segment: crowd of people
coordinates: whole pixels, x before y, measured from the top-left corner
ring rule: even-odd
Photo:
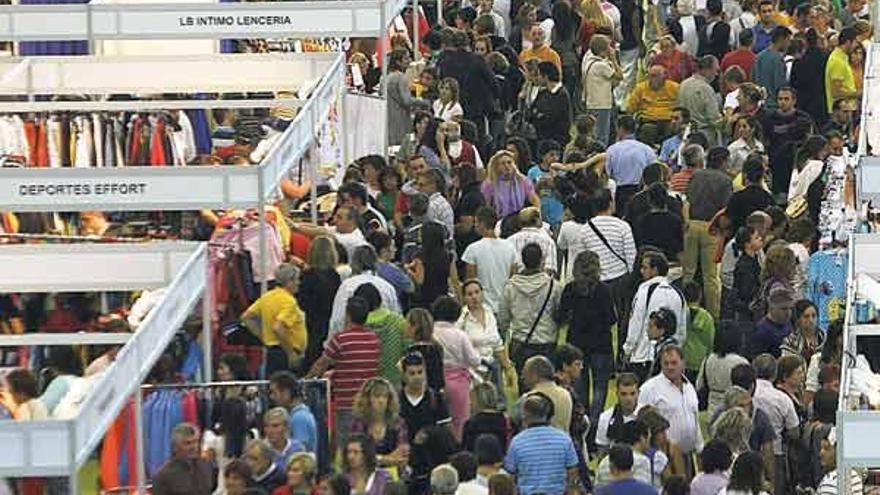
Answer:
[[[348,167],[327,225],[292,222],[291,232],[302,248],[275,273],[275,286],[242,314],[242,322],[254,324],[265,349],[272,407],[262,418],[262,431],[238,459],[205,460],[198,427],[184,422],[173,429],[174,456],[152,480],[154,494],[209,494],[219,484],[226,494],[462,494],[746,495],[838,494],[835,426],[842,348],[842,320],[820,327],[820,308],[808,298],[805,280],[809,255],[817,250],[817,229],[831,161],[844,159],[856,142],[866,45],[871,33],[865,0],[679,0],[675,2],[467,0],[447,6],[442,20],[426,5],[432,27],[415,54],[404,38],[392,37],[387,80],[378,82],[371,57],[355,53],[361,91],[387,86],[391,156],[366,155]],[[329,376],[332,407],[331,472],[322,472],[315,459],[318,431],[297,379]],[[20,370],[7,375],[9,407],[36,420],[45,417],[47,405],[32,375]],[[226,355],[220,365],[226,377],[236,358]],[[862,494],[862,478],[852,475],[852,494]]]

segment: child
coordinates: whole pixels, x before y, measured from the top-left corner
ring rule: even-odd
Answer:
[[[564,208],[554,186],[554,178],[555,174],[551,169],[552,164],[560,161],[561,145],[554,140],[543,140],[538,145],[538,153],[541,160],[538,165],[532,167],[528,172],[528,177],[532,182],[541,199],[541,209],[543,220],[551,226],[553,232],[557,232],[563,220]]]
[[[702,297],[702,289],[696,282],[690,281],[684,284],[683,292],[689,309],[687,334],[683,347],[685,362],[685,372],[688,379],[694,384],[702,362],[712,351],[714,344],[715,326],[714,319],[708,311],[701,307]]]

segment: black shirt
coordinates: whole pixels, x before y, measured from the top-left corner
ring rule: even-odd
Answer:
[[[627,205],[624,219],[631,225],[637,225],[642,217],[650,212],[651,210],[648,200],[648,195],[644,189],[631,198]],[[669,195],[666,206],[669,211],[681,218],[683,218],[682,210],[683,206],[682,202],[674,196]]]
[[[745,189],[735,192],[731,196],[727,206],[727,214],[730,219],[732,232],[735,234],[739,228],[745,226],[746,219],[752,213],[757,210],[762,210],[774,204],[773,197],[764,189],[757,185],[749,185]]]
[[[605,283],[600,283],[590,290],[577,282],[570,282],[565,287],[560,300],[559,318],[561,322],[566,322],[570,325],[567,337],[567,342],[581,350],[586,354],[603,354],[608,355],[613,354],[611,340],[611,328],[617,321],[617,317],[609,286]]]
[[[535,127],[538,139],[552,139],[561,144],[569,141],[572,113],[571,99],[566,89],[561,85],[554,91],[546,89],[541,90],[532,105],[531,110],[531,122]]]
[[[476,414],[466,421],[463,428],[462,445],[463,449],[473,452],[475,447],[476,440],[480,435],[487,434],[493,435],[497,438],[502,449],[506,452],[510,426],[509,421],[503,413],[499,412],[489,412],[483,411]]]
[[[654,211],[643,216],[634,229],[634,237],[637,247],[652,246],[661,249],[669,261],[677,261],[679,254],[684,250],[684,228],[682,218],[668,211]]]

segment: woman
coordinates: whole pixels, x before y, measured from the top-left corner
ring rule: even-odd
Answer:
[[[532,44],[530,38],[531,26],[537,22],[537,9],[533,4],[526,2],[520,7],[514,20],[509,39],[510,46],[518,53],[526,49],[531,48]]]
[[[514,383],[515,373],[514,367],[508,356],[507,349],[499,333],[494,313],[484,300],[483,287],[478,279],[469,279],[463,285],[463,289],[465,306],[456,324],[469,338],[474,348],[481,357],[481,361],[487,365],[492,382],[500,389],[502,385],[501,381],[502,375],[510,383]]]
[[[478,172],[475,166],[469,163],[463,163],[458,167],[454,169],[453,180],[453,193],[452,202],[454,210],[456,251],[460,258],[467,246],[476,241],[481,237],[475,230],[475,215],[477,210],[486,204],[480,188],[481,184],[478,178]]]
[[[766,255],[761,275],[762,284],[759,296],[768,296],[774,289],[781,288],[792,290],[792,283],[794,278],[797,265],[797,261],[792,251],[785,244],[778,244],[771,247],[766,251]]]
[[[695,72],[696,64],[694,58],[680,49],[674,37],[667,35],[661,38],[657,45],[658,51],[652,58],[650,65],[660,65],[666,68],[668,79],[679,83],[691,76]]]
[[[749,414],[742,407],[733,407],[720,413],[711,427],[713,438],[725,442],[731,450],[734,458],[750,451],[749,442],[752,431],[752,421]]]
[[[409,311],[407,318],[407,323],[405,331],[405,337],[414,342],[407,350],[406,354],[413,352],[418,352],[424,357],[428,387],[436,391],[445,390],[445,378],[443,370],[443,348],[434,338],[434,319],[430,312],[423,308],[416,308]]]
[[[371,440],[372,454],[375,458],[373,463],[383,467],[401,467],[406,465],[409,448],[407,442],[408,436],[405,423],[399,415],[400,406],[394,387],[386,380],[382,378],[373,378],[364,383],[354,400],[351,434],[363,434]]]
[[[577,100],[579,94],[580,68],[581,59],[579,54],[582,53],[577,45],[577,37],[580,24],[580,18],[573,10],[568,0],[560,0],[552,4],[551,15],[554,24],[551,33],[551,48],[556,51],[560,58],[562,65],[561,79],[573,102]]]
[[[784,339],[781,348],[782,354],[801,356],[806,363],[810,362],[814,354],[820,351],[824,343],[825,335],[817,326],[818,315],[816,306],[809,300],[804,299],[796,302],[793,313],[793,319],[794,331]]]
[[[819,378],[820,371],[824,368],[830,366],[840,366],[843,353],[843,319],[837,319],[829,324],[825,341],[820,352],[815,352],[811,357],[807,371],[805,383],[804,403],[808,405],[812,404],[814,396],[820,387]]]
[[[402,50],[394,50],[389,54],[388,63],[387,93],[388,97],[388,142],[390,146],[401,145],[408,131],[411,120],[410,114],[418,107],[426,104],[424,100],[412,96],[410,89],[410,82],[404,74],[411,61],[408,51]]]
[[[373,94],[381,76],[381,70],[373,66],[370,58],[360,52],[354,52],[348,60],[348,66],[357,65],[362,79],[361,84],[355,84],[356,81],[352,80],[352,86],[367,94]]]
[[[503,218],[517,213],[526,206],[532,206],[540,208],[540,197],[536,194],[533,183],[517,169],[514,155],[510,151],[502,150],[494,154],[489,162],[487,177],[482,185],[481,190],[488,205],[494,208],[499,218]]]
[[[704,447],[700,455],[701,473],[694,477],[690,485],[690,492],[695,495],[715,495],[728,484],[728,472],[732,463],[732,453],[727,444],[719,440],[710,440]]]
[[[300,452],[293,455],[287,465],[287,485],[275,489],[272,495],[318,495],[319,490],[316,484],[317,464],[313,454],[305,452]]]
[[[412,262],[405,266],[416,286],[413,302],[413,307],[429,307],[438,297],[448,294],[451,286],[457,292],[458,277],[453,258],[446,247],[446,231],[442,224],[435,222],[425,222],[420,230],[421,242],[421,250],[414,258]]]
[[[434,339],[443,347],[443,359],[446,397],[452,418],[452,428],[456,441],[461,441],[464,424],[470,414],[470,369],[480,364],[480,356],[473,347],[468,336],[454,325],[461,315],[461,306],[454,298],[447,296],[440,296],[431,306],[431,312],[434,319]]]
[[[788,195],[789,205],[796,200],[806,201],[806,197],[809,186],[821,173],[824,165],[824,161],[828,154],[827,147],[827,141],[823,136],[817,135],[810,135],[798,150],[796,155],[794,167],[792,171]]]
[[[384,495],[385,486],[392,480],[388,472],[382,469],[377,469],[377,458],[375,446],[371,437],[360,434],[353,434],[346,443],[343,461],[343,472],[347,477],[353,494],[376,495]]]
[[[715,336],[713,350],[711,354],[704,360],[700,368],[696,382],[697,391],[708,389],[708,404],[707,411],[714,412],[724,403],[724,393],[732,386],[731,377],[731,370],[739,364],[749,364],[748,360],[737,353],[739,346],[739,335],[735,326],[730,321],[721,321]]]
[[[448,121],[463,116],[463,110],[460,101],[460,94],[459,85],[456,79],[448,77],[441,80],[439,84],[439,98],[434,102],[433,107],[434,117],[444,121]]]
[[[760,453],[748,451],[738,456],[735,460],[728,485],[726,489],[721,491],[718,495],[769,495],[763,489],[763,479],[764,479],[762,458]]]
[[[510,421],[504,413],[499,410],[499,395],[497,389],[489,382],[482,382],[474,387],[471,392],[472,398],[472,414],[465,424],[461,444],[463,449],[474,452],[478,438],[484,435],[492,435],[502,447],[506,447],[510,437],[511,429]]]
[[[733,248],[737,259],[734,271],[733,285],[735,292],[733,305],[735,320],[740,321],[751,321],[753,317],[750,307],[751,303],[757,295],[761,287],[760,275],[761,269],[758,259],[758,252],[763,248],[764,240],[762,233],[752,226],[743,227],[737,232]]]
[[[524,175],[526,175],[533,165],[531,157],[531,153],[529,145],[527,141],[521,137],[515,136],[507,137],[505,144],[505,150],[513,154],[517,169]]]
[[[475,37],[473,43],[473,53],[485,59],[487,58],[488,54],[493,51],[492,42],[488,36],[483,35]]]
[[[504,473],[502,466],[504,458],[504,446],[495,435],[489,434],[481,434],[476,439],[474,446],[474,451],[478,465],[477,472],[476,483],[488,489],[489,481],[495,474]]]
[[[444,140],[446,136],[440,130],[441,119],[431,118],[428,122],[417,147],[417,153],[424,157],[430,168],[448,170],[450,162]]]
[[[82,373],[81,361],[72,347],[64,346],[57,346],[50,349],[47,361],[50,377],[47,381],[48,385],[40,396],[40,401],[51,415],[75,382]]]
[[[318,359],[323,351],[323,344],[328,334],[329,325],[334,297],[341,283],[341,279],[337,270],[338,258],[334,239],[328,236],[319,236],[312,239],[308,252],[305,269],[303,270],[297,295],[298,304],[305,314],[309,336],[303,363],[303,370],[309,370],[314,362]]]
[[[853,49],[849,55],[849,61],[856,87],[857,92],[861,93],[863,89],[863,81],[865,65],[865,47],[860,43],[855,43]]]
[[[6,388],[0,401],[12,414],[15,421],[36,421],[49,419],[49,414],[45,405],[38,397],[37,388],[37,380],[33,373],[26,369],[21,368],[10,371],[5,377]]]
[[[597,32],[602,31],[610,32],[613,28],[612,22],[608,15],[603,11],[601,4],[598,0],[584,0],[580,5],[581,23],[578,30],[578,42],[581,54],[586,54],[589,50],[590,42],[592,38]]]
[[[827,107],[825,97],[825,77],[816,77],[816,74],[823,74],[827,61],[828,55],[820,45],[821,40],[816,30],[810,27],[805,34],[806,48],[802,56],[793,63],[790,80],[791,84],[797,91],[798,97],[797,108],[811,115],[816,123],[821,127],[827,119]]]
[[[399,196],[402,183],[402,179],[400,173],[393,167],[386,167],[381,172],[379,178],[379,192],[376,198],[377,207],[384,217],[389,220],[394,219],[394,206]]]
[[[370,199],[375,200],[382,189],[381,178],[382,172],[389,167],[386,161],[381,157],[375,155],[371,155],[357,160],[363,173],[365,186]]]
[[[600,280],[601,267],[598,255],[592,251],[582,251],[575,258],[572,270],[572,280],[565,286],[561,298],[558,319],[562,324],[568,323],[567,342],[583,352],[584,369],[589,371],[592,387],[588,384],[584,373],[578,386],[580,392],[585,399],[589,397],[589,391],[593,390],[593,396],[589,411],[592,423],[596,424],[605,404],[610,376],[613,370],[613,355],[611,327],[617,323],[617,316],[609,285]]]
[[[594,116],[587,114],[583,114],[576,117],[574,121],[575,135],[565,147],[563,160],[567,160],[570,154],[574,152],[582,153],[584,157],[589,157],[604,150],[602,143],[594,139],[593,136],[596,120]]]
[[[764,147],[761,141],[761,126],[757,119],[752,117],[741,116],[734,121],[733,128],[733,141],[727,146],[730,153],[728,173],[732,178],[740,175],[744,163],[749,154],[756,152],[764,153]]]
[[[411,132],[407,134],[405,139],[401,146],[397,156],[398,162],[407,163],[413,155],[420,153],[419,148],[427,131],[429,124],[434,118],[432,113],[420,110],[417,110],[414,114],[411,123]]]
[[[777,379],[775,383],[776,388],[784,392],[791,402],[797,414],[800,426],[805,424],[808,418],[807,410],[803,403],[805,380],[805,372],[804,361],[799,355],[789,355],[780,357],[777,362]]]

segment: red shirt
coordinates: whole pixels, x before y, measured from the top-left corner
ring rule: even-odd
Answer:
[[[690,181],[697,169],[693,167],[687,167],[672,175],[669,181],[669,186],[672,191],[682,193],[686,192]]]
[[[335,362],[331,380],[331,388],[335,407],[339,409],[348,410],[352,408],[354,397],[365,381],[378,376],[378,365],[380,354],[379,338],[376,334],[359,326],[352,326],[345,330],[334,334],[324,350],[324,355],[331,359]]]
[[[736,65],[744,70],[746,77],[746,81],[751,81],[751,72],[756,56],[750,49],[737,49],[737,50],[729,52],[722,59],[720,66],[722,72],[726,71],[729,67]]]

